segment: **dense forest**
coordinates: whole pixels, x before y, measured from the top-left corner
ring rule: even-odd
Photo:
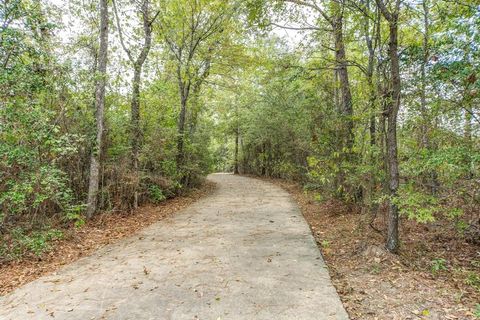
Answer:
[[[100,212],[130,211],[147,203],[159,203],[200,185],[208,173],[220,171],[296,180],[320,202],[335,199],[358,211],[365,226],[384,235],[386,249],[394,254],[402,251],[402,239],[399,235],[404,220],[421,224],[441,223],[451,235],[477,245],[480,241],[480,107],[480,7],[476,0],[260,0],[237,1],[205,0],[3,0],[0,6],[0,228],[0,261],[7,262],[28,255],[42,255],[66,228],[79,228]],[[479,274],[469,280],[479,290]],[[471,262],[480,264],[478,255]]]

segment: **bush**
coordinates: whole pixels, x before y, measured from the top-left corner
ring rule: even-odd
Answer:
[[[158,203],[162,202],[167,199],[166,198],[159,186],[155,185],[150,185],[148,189],[149,193],[149,197],[152,202],[154,203]]]
[[[7,261],[20,258],[25,255],[32,254],[39,256],[51,249],[51,243],[62,238],[63,234],[60,230],[44,227],[43,229],[29,232],[22,228],[17,227],[12,229],[8,236],[2,238],[2,242],[0,244],[0,256],[2,259]]]

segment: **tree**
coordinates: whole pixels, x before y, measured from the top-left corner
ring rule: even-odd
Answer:
[[[387,153],[389,195],[392,199],[397,196],[399,185],[399,171],[398,156],[397,133],[397,121],[400,104],[401,87],[399,57],[398,50],[398,21],[400,10],[401,0],[395,0],[393,3],[393,8],[388,8],[383,0],[376,0],[378,6],[384,18],[387,20],[389,28],[389,45],[388,49],[390,62],[390,85],[386,103],[386,112],[388,126],[386,135]],[[391,199],[388,202],[388,212],[387,239],[386,246],[389,251],[393,252],[397,252],[399,247],[399,236],[398,232],[399,216],[397,204]]]
[[[109,21],[108,16],[108,0],[99,0],[100,16],[100,45],[98,55],[97,75],[95,94],[96,124],[96,137],[92,151],[90,161],[90,169],[87,208],[87,217],[91,217],[97,209],[97,199],[99,187],[99,178],[101,163],[101,157],[103,146],[104,123],[105,101],[105,90],[107,78],[108,37],[108,25]]]
[[[165,10],[158,21],[164,39],[175,60],[176,75],[180,101],[180,110],[178,120],[177,155],[177,167],[181,167],[184,160],[185,132],[188,103],[192,92],[197,92],[209,74],[211,66],[211,59],[220,44],[219,38],[235,10],[234,5],[212,1],[194,0],[181,2],[173,1],[168,3],[165,7],[171,10],[168,14]]]
[[[139,154],[141,139],[140,116],[140,89],[142,69],[150,51],[152,43],[152,25],[159,13],[158,11],[152,18],[150,12],[150,0],[143,0],[140,5],[140,12],[142,17],[144,38],[140,51],[136,59],[125,42],[118,12],[115,0],[112,0],[115,13],[120,40],[122,47],[126,53],[133,68],[132,93],[131,104],[131,162],[133,171],[137,177],[137,185],[135,189],[133,207],[138,208],[138,203],[139,163]]]
[[[333,45],[333,49],[335,57],[335,67],[334,71],[335,79],[338,79],[340,91],[338,103],[339,114],[344,118],[345,126],[345,147],[349,150],[352,148],[354,140],[353,106],[348,73],[348,62],[346,54],[344,35],[345,0],[339,1],[331,1],[330,6],[330,13],[323,9],[324,5],[317,4],[315,1],[287,0],[282,1],[295,4],[304,7],[312,9],[320,15],[331,27],[334,41]]]

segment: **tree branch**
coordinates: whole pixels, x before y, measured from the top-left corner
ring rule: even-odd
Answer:
[[[127,54],[127,55],[129,59],[132,63],[135,63],[135,60],[134,60],[130,51],[127,47],[124,41],[122,29],[120,23],[118,12],[115,0],[112,0],[113,7],[114,9],[114,13],[116,18],[116,22],[119,33],[120,42],[122,47]]]

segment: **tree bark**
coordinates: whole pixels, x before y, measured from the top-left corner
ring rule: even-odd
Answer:
[[[389,43],[388,50],[390,61],[390,89],[386,103],[387,128],[386,137],[388,180],[389,195],[388,206],[387,233],[386,248],[393,253],[397,253],[399,248],[399,215],[398,208],[393,200],[397,195],[399,184],[399,168],[398,157],[397,134],[397,121],[400,104],[401,86],[398,47],[398,22],[401,0],[397,0],[392,4],[393,10],[387,9],[384,0],[376,0],[377,6],[388,23],[389,29]]]
[[[370,17],[365,17],[365,33],[366,43],[369,54],[368,58],[367,73],[366,75],[369,88],[369,93],[370,97],[369,101],[371,108],[371,112],[369,129],[370,133],[370,145],[372,146],[376,145],[376,110],[377,92],[374,84],[373,77],[376,64],[375,55],[376,50],[380,41],[381,34],[380,31],[380,14],[377,9],[375,14],[375,18],[374,23],[372,34],[370,34]],[[366,8],[370,11],[370,1],[366,0]]]
[[[353,121],[353,112],[352,99],[349,82],[345,49],[343,31],[343,16],[339,15],[334,18],[334,21],[332,26],[334,31],[335,51],[335,60],[340,89],[339,101],[341,114],[344,118],[343,120],[345,124],[345,146],[350,150],[353,146],[354,141],[353,128],[354,128]]]
[[[132,86],[131,114],[131,162],[133,171],[136,176],[136,185],[134,193],[134,198],[133,207],[135,210],[138,206],[138,195],[139,173],[139,155],[141,135],[140,122],[140,92],[141,70],[141,65],[136,65],[134,69],[134,76]]]
[[[377,144],[377,108],[378,92],[374,83],[374,73],[376,69],[378,73],[378,65],[375,56],[378,46],[381,41],[380,18],[381,18],[378,8],[375,12],[372,30],[370,27],[370,18],[367,14],[364,18],[364,24],[366,45],[368,50],[368,60],[366,76],[369,89],[369,103],[371,112],[369,125],[370,139],[370,145],[373,149]],[[365,197],[370,217],[370,221],[369,225],[372,226],[377,214],[378,208],[374,201],[376,182],[376,172],[377,168],[372,167],[368,176],[370,176],[366,192],[368,196]],[[372,164],[375,163],[377,157],[374,152],[370,152],[370,158],[369,160]],[[370,0],[365,0],[365,7],[368,13],[371,11],[371,4]]]
[[[86,213],[88,218],[92,217],[97,210],[97,201],[99,185],[99,176],[101,164],[101,156],[103,147],[102,143],[103,139],[104,125],[105,94],[107,61],[108,51],[108,0],[100,0],[100,45],[98,59],[97,76],[99,77],[96,82],[95,98],[96,118],[96,137],[94,147],[92,148],[89,178],[89,184],[87,206],[87,211]]]
[[[188,96],[184,92],[183,87],[184,86],[180,85],[181,97],[181,108],[178,121],[177,144],[177,159],[176,157],[177,169],[183,164],[184,156],[184,144],[185,128],[186,116]],[[181,80],[178,81],[181,82]]]
[[[420,97],[420,110],[422,118],[421,133],[421,143],[423,148],[429,148],[428,134],[427,117],[426,84],[426,66],[428,62],[429,52],[428,39],[429,41],[429,18],[428,20],[429,10],[427,0],[423,0],[422,4],[424,16],[424,23],[423,46],[423,54],[421,66]]]
[[[386,139],[387,145],[387,153],[389,177],[389,190],[391,198],[396,197],[399,185],[399,169],[398,158],[397,135],[397,121],[400,104],[401,85],[398,52],[398,12],[393,12],[391,21],[389,21],[389,35],[390,39],[389,46],[389,50],[391,73],[391,96],[388,102],[387,135]],[[398,227],[399,223],[398,208],[396,204],[390,198],[388,208],[388,218],[387,241],[386,247],[390,252],[397,253],[399,246],[399,240]]]
[[[234,165],[234,174],[239,174],[239,162],[238,158],[239,150],[239,131],[238,124],[235,131],[235,146]]]
[[[428,118],[427,99],[427,82],[426,69],[429,59],[430,52],[429,47],[430,31],[429,8],[429,4],[428,0],[422,1],[424,24],[423,45],[423,54],[421,66],[420,105],[420,111],[422,119],[421,130],[421,147],[427,149],[432,149],[432,145],[429,136],[429,127],[431,123]],[[430,186],[430,192],[434,195],[436,194],[439,185],[437,173],[434,169],[427,173],[425,179],[426,184]]]

